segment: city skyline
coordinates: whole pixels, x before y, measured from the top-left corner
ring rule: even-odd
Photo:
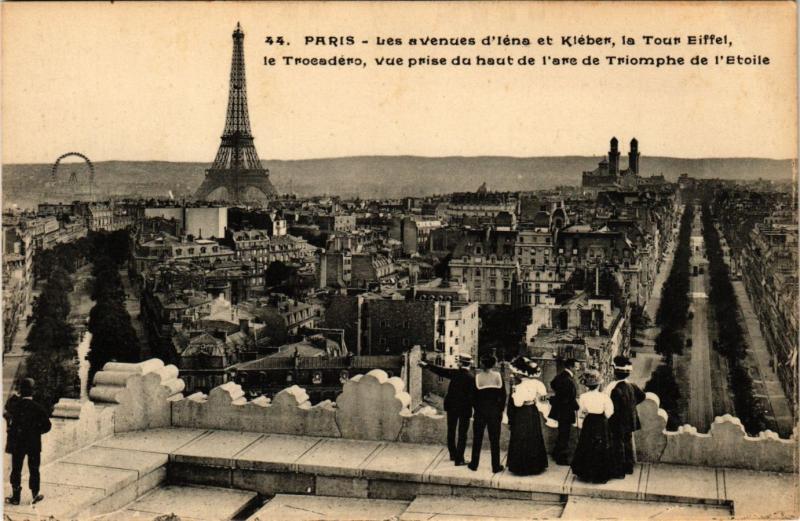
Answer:
[[[610,69],[573,71],[553,69],[404,69],[324,70],[308,67],[265,67],[262,57],[276,54],[261,41],[266,34],[286,33],[303,56],[338,54],[372,56],[396,52],[373,44],[376,35],[435,34],[441,6],[426,6],[424,19],[400,15],[389,5],[364,5],[354,9],[350,18],[317,16],[302,31],[325,35],[354,33],[373,42],[366,48],[304,48],[291,20],[306,8],[293,5],[227,6],[205,4],[183,7],[148,4],[146,10],[134,5],[84,6],[80,20],[70,20],[69,5],[43,8],[35,4],[4,6],[4,24],[3,163],[47,163],[67,150],[82,150],[95,161],[127,160],[211,163],[222,129],[230,59],[229,34],[238,19],[249,36],[245,51],[250,87],[250,106],[254,140],[264,160],[407,155],[424,157],[477,156],[536,157],[577,155],[597,157],[597,144],[614,134],[624,143],[634,136],[647,145],[642,155],[686,158],[731,157],[796,158],[795,108],[786,106],[797,70],[792,50],[785,40],[794,37],[792,23],[778,8],[757,13],[750,5],[713,6],[717,31],[735,34],[739,51],[770,54],[770,67],[691,70]],[[451,28],[466,35],[566,33],[579,25],[591,33],[616,35],[630,33],[656,32],[664,16],[678,16],[652,4],[627,8],[625,20],[613,18],[614,6],[599,6],[590,12],[570,3],[556,14],[541,5],[520,5],[492,6],[491,16],[478,18],[478,6],[454,13]],[[686,34],[706,32],[709,12],[705,9],[681,11]],[[168,24],[148,24],[146,18],[170,20]],[[463,48],[463,54],[486,52],[480,48]],[[540,49],[526,48],[524,53],[541,53]]]

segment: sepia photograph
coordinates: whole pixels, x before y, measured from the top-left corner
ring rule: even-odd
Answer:
[[[5,520],[158,521],[372,521],[797,519],[800,515],[798,471],[798,52],[796,3],[787,1],[271,2],[2,2],[0,73],[2,237],[3,515]]]

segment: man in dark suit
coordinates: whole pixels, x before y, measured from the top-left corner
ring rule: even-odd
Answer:
[[[611,449],[614,456],[613,461],[612,477],[622,479],[627,474],[633,474],[636,460],[633,439],[633,433],[641,428],[637,410],[637,405],[645,400],[645,393],[636,385],[627,381],[632,371],[632,365],[630,359],[624,356],[618,356],[613,359],[614,366],[615,380],[606,387],[605,391],[611,398],[614,408],[614,414],[608,419]]]
[[[444,401],[444,408],[447,414],[447,441],[450,458],[457,466],[466,465],[464,458],[468,431],[472,414],[475,389],[475,381],[470,369],[472,362],[472,357],[468,355],[458,355],[459,368],[453,369],[431,365],[424,361],[420,362],[420,366],[425,367],[441,377],[448,378],[450,381]]]
[[[39,493],[40,485],[40,476],[39,471],[41,447],[41,436],[50,430],[51,424],[47,411],[32,399],[35,382],[29,378],[25,378],[20,383],[20,398],[8,402],[4,415],[8,424],[8,434],[6,450],[12,456],[12,468],[10,478],[12,489],[12,495],[6,499],[7,504],[18,505],[20,501],[21,489],[21,474],[24,460],[27,456],[30,476],[29,484],[32,494],[32,503],[37,503],[45,497]]]
[[[575,365],[575,359],[568,359],[563,362],[563,370],[551,381],[550,386],[554,394],[550,399],[551,409],[548,417],[558,422],[558,432],[556,444],[553,453],[553,457],[558,465],[569,465],[569,445],[571,428],[576,419],[576,413],[578,409],[577,396],[577,386],[575,382],[573,373]]]

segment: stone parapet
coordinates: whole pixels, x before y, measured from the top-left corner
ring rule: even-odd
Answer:
[[[139,363],[122,363],[110,362],[94,375],[94,385],[88,394],[93,402],[114,405],[114,432],[120,432],[169,426],[171,422],[171,410],[170,401],[181,398],[185,384],[178,376],[178,369],[173,365],[165,366],[161,360],[152,359]]]
[[[171,401],[180,397],[185,384],[178,377],[178,369],[172,365],[166,366],[157,358],[136,364],[108,362],[94,377],[94,386],[89,392],[90,400],[85,401],[63,398],[55,405],[51,420],[53,429],[43,437],[42,462],[46,464],[118,432],[171,426]]]
[[[383,370],[374,370],[364,375],[357,375],[349,380],[335,403],[327,401],[312,406],[305,391],[296,386],[283,390],[271,402],[264,397],[248,402],[238,384],[228,383],[212,390],[208,396],[199,393],[172,402],[172,425],[177,427],[330,437],[358,440],[393,441],[421,444],[446,444],[446,418],[428,406],[412,412],[411,399],[399,377],[390,378]],[[667,413],[659,407],[659,399],[655,394],[647,393],[647,398],[638,408],[642,429],[635,434],[637,455],[640,462],[729,467],[767,471],[794,472],[796,465],[796,437],[786,440],[767,430],[756,437],[747,436],[738,419],[728,416],[718,417],[708,434],[698,433],[688,425],[675,432],[666,431]],[[556,437],[556,424],[542,415],[543,434],[548,449],[552,448]],[[501,446],[506,449],[510,432],[504,423],[501,436]],[[577,429],[573,429],[573,444],[577,435]]]
[[[55,406],[51,420],[52,426],[51,431],[42,437],[42,450],[41,459],[42,463],[48,463],[113,434],[114,416],[113,409],[87,401],[62,398]]]

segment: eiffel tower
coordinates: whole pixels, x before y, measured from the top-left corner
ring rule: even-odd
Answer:
[[[235,203],[242,203],[247,188],[256,188],[268,198],[276,197],[277,193],[269,178],[269,171],[262,166],[254,145],[254,139],[251,133],[247,101],[243,44],[244,34],[238,22],[233,35],[233,51],[230,78],[229,96],[225,126],[220,145],[213,164],[206,172],[206,177],[196,193],[196,198],[204,200],[217,188],[224,187],[228,193],[228,201]]]

